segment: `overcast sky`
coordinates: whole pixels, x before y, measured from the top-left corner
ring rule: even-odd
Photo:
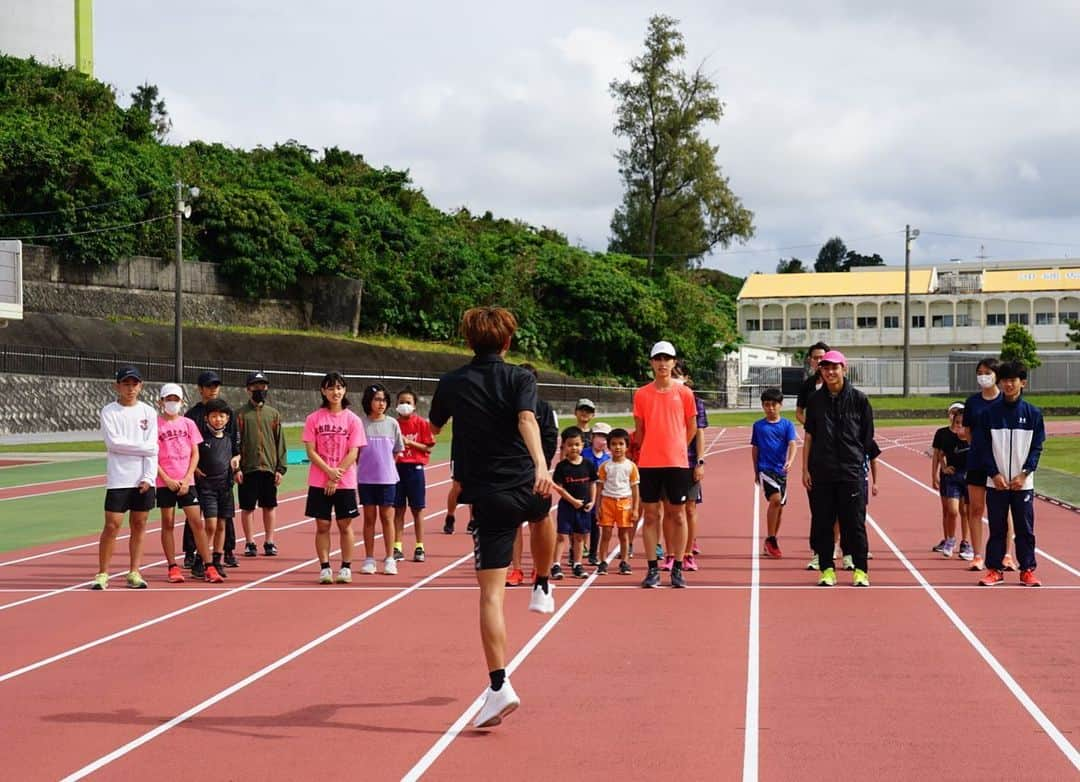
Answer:
[[[774,269],[778,258],[796,256],[812,262],[825,239],[839,234],[852,249],[902,264],[905,222],[924,231],[913,247],[913,264],[963,259],[1075,258],[1080,249],[1080,46],[1080,5],[1072,0],[1034,0],[1024,3],[910,0],[903,5],[827,0],[806,4],[775,0],[680,2],[659,6],[630,0],[444,3],[425,0],[381,4],[320,0],[188,0],[178,3],[111,0],[95,3],[95,74],[125,95],[145,80],[159,86],[173,120],[172,142],[203,139],[246,148],[294,139],[317,149],[335,145],[363,154],[372,165],[405,168],[436,206],[449,210],[459,206],[560,229],[574,244],[604,250],[612,211],[621,199],[609,82],[628,75],[628,60],[641,52],[648,16],[661,11],[680,19],[688,50],[688,69],[704,61],[726,106],[725,118],[706,130],[734,191],[755,214],[756,235],[748,245],[712,255],[706,264],[738,275]]]

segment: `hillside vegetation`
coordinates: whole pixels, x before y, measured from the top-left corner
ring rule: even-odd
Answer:
[[[659,337],[669,339],[704,370],[716,359],[714,345],[737,340],[732,299],[740,281],[725,274],[659,270],[650,275],[642,259],[572,247],[558,230],[461,210],[448,214],[433,207],[407,172],[369,164],[362,155],[335,147],[316,151],[295,140],[249,151],[198,141],[181,146],[161,142],[150,111],[120,105],[113,88],[71,70],[0,55],[0,236],[54,245],[69,264],[109,264],[132,254],[170,256],[174,241],[172,183],[178,179],[201,188],[191,219],[185,222],[185,257],[219,263],[240,294],[251,297],[280,295],[308,275],[333,275],[364,280],[363,330],[439,341],[452,339],[462,310],[477,304],[501,304],[513,309],[521,324],[516,349],[579,375],[637,378],[645,371],[648,346]]]

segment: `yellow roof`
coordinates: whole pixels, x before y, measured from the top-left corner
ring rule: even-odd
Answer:
[[[1055,269],[1048,268],[1040,269],[1025,269],[1001,271],[986,271],[983,276],[982,291],[987,292],[1080,290],[1080,267]]]
[[[876,295],[902,295],[904,291],[904,270],[863,271],[820,273],[770,274],[753,274],[747,278],[739,294],[739,299],[859,296]],[[929,294],[931,278],[931,269],[913,269],[910,273],[910,291],[914,294]]]

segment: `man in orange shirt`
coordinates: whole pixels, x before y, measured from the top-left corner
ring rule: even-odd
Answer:
[[[634,397],[635,440],[639,447],[640,496],[644,512],[643,537],[646,551],[654,556],[660,530],[660,508],[663,501],[663,530],[671,551],[681,552],[685,549],[687,532],[685,505],[693,477],[686,458],[688,444],[696,436],[696,407],[692,390],[674,380],[672,374],[676,352],[671,342],[661,341],[655,344],[650,353],[654,381],[638,389]],[[647,574],[641,586],[654,589],[660,585],[659,562],[655,559],[649,559]],[[681,559],[676,558],[672,564],[670,581],[673,588],[685,588]]]

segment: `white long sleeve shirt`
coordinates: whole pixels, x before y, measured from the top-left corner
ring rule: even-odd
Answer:
[[[141,401],[132,406],[124,406],[115,401],[106,405],[101,411],[101,429],[107,452],[106,489],[136,488],[143,480],[154,486],[157,472],[158,441],[157,432],[157,414],[150,406]]]

